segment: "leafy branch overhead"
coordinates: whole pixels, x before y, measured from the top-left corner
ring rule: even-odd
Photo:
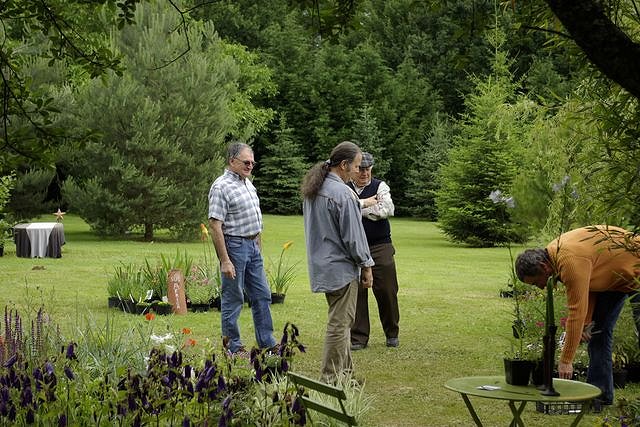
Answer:
[[[0,167],[5,170],[24,161],[50,163],[49,155],[58,141],[73,136],[55,122],[54,117],[59,110],[51,96],[34,85],[30,67],[37,60],[45,60],[51,68],[59,63],[67,67],[64,78],[67,83],[77,83],[78,77],[89,78],[104,77],[110,70],[122,76],[123,68],[120,55],[109,44],[110,30],[115,24],[119,30],[134,23],[134,13],[138,5],[147,0],[100,0],[89,2],[81,0],[7,0],[0,5],[0,73],[2,96],[2,115],[0,121],[0,148],[4,152],[0,157]],[[179,28],[186,28],[185,13],[171,0],[166,0],[182,19]],[[185,49],[174,58],[168,58],[164,64],[169,64],[190,50],[189,40],[185,37]]]

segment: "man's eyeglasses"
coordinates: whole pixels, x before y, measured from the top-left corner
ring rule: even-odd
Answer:
[[[248,166],[255,167],[257,164],[257,162],[249,160],[241,160],[237,158],[234,159],[237,160],[243,163],[245,166],[250,167]]]

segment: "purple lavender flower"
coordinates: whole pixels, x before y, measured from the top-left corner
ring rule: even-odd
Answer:
[[[33,396],[31,388],[28,384],[22,389],[21,396],[21,405],[24,407],[30,406],[32,404],[33,400]]]
[[[32,408],[28,408],[27,412],[25,416],[25,420],[26,424],[33,424],[35,421],[35,416],[34,412]]]
[[[17,362],[18,358],[17,354],[14,354],[5,362],[4,367],[8,368],[12,368],[16,362]]]
[[[65,356],[67,360],[77,360],[77,357],[75,353],[75,349],[76,343],[71,342],[67,347]]]
[[[73,380],[75,378],[73,372],[69,366],[65,366],[64,371],[65,375],[69,380]]]
[[[305,409],[303,405],[299,396],[296,397],[292,405],[291,411],[295,415],[294,420],[295,425],[306,425],[306,414]]]

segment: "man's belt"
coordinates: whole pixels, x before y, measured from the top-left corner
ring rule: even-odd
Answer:
[[[261,233],[257,233],[249,236],[243,236],[229,235],[225,235],[225,237],[236,238],[238,238],[250,240],[255,240],[258,236]]]

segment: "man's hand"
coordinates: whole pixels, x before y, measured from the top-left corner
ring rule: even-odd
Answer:
[[[593,332],[593,328],[595,324],[593,321],[587,325],[584,326],[581,337],[581,342],[589,342],[592,337]]]
[[[361,286],[364,288],[371,288],[373,284],[373,280],[372,271],[371,267],[363,267],[361,272],[361,276],[360,280],[361,282]]]
[[[368,198],[362,199],[361,200],[363,208],[365,208],[373,206],[377,204],[377,196],[375,195]]]
[[[566,364],[568,363],[565,363],[559,362],[558,366],[558,370],[559,376],[562,379],[572,379],[573,375],[573,368],[572,363]]]
[[[225,261],[221,262],[221,273],[225,276],[231,279],[235,279],[236,275],[235,267],[234,267],[233,263],[229,260],[230,261]]]

